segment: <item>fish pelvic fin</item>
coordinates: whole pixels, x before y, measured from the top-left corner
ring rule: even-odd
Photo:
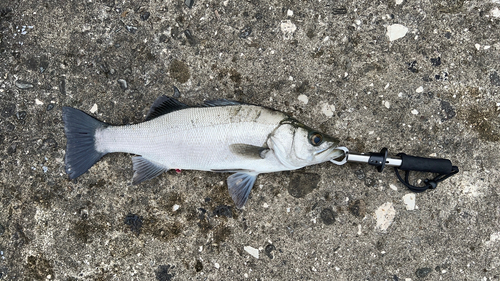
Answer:
[[[67,141],[65,159],[65,170],[71,180],[72,179],[76,178],[87,171],[92,166],[103,156],[107,153],[103,152],[100,152],[95,149],[95,134],[96,130],[107,127],[109,125],[96,119],[93,117],[77,109],[69,107],[63,107],[62,111],[63,111],[62,117],[64,122],[64,128]]]
[[[141,156],[134,156],[132,158],[134,174],[133,177],[132,184],[136,185],[142,182],[156,177],[168,170],[168,168],[156,163]]]
[[[242,208],[247,201],[251,190],[256,180],[258,173],[252,172],[238,172],[228,177],[227,181],[228,187],[229,192],[237,208]]]

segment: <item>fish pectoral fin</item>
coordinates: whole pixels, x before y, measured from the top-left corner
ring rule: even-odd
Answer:
[[[136,185],[143,181],[151,179],[156,177],[164,172],[168,170],[167,168],[151,161],[146,159],[141,156],[132,156],[133,168],[134,172],[132,184]]]
[[[266,155],[270,150],[269,148],[265,147],[261,147],[248,144],[238,143],[234,144],[229,145],[230,150],[233,154],[253,159],[264,159]]]
[[[238,172],[228,177],[227,181],[228,187],[229,192],[237,208],[242,208],[247,201],[251,190],[255,182],[258,173],[252,172]]]
[[[176,99],[164,95],[155,100],[155,101],[151,107],[146,117],[145,121],[148,121],[163,115],[176,111],[184,109],[189,107],[189,106],[176,100]]]

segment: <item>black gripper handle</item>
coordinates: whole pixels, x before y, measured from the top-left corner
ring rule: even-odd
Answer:
[[[447,159],[429,158],[419,157],[407,155],[403,153],[396,154],[401,158],[402,162],[401,166],[397,168],[405,171],[413,171],[428,172],[442,174],[450,174],[452,171],[452,165],[451,161]]]

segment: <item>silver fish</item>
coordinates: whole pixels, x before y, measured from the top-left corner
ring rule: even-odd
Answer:
[[[134,174],[133,185],[153,178],[170,169],[196,170],[235,173],[227,178],[228,190],[238,209],[244,206],[258,174],[299,169],[306,166],[345,158],[345,150],[338,147],[338,140],[306,126],[282,112],[259,106],[224,100],[207,101],[203,105],[191,107],[167,96],[162,96],[155,101],[143,123],[121,126],[113,126],[100,121],[81,111],[70,107],[63,107],[63,117],[67,142],[65,160],[67,172],[71,180],[83,174],[103,156],[108,153],[121,152],[135,154],[132,158]]]

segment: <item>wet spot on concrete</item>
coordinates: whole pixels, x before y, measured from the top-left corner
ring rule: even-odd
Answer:
[[[33,280],[44,280],[49,279],[54,280],[56,279],[54,273],[53,267],[50,262],[50,261],[46,259],[40,255],[35,256],[29,256],[27,259],[27,265],[26,265],[28,272],[28,279]]]
[[[314,29],[311,28],[307,30],[306,35],[309,39],[311,39],[315,36],[315,32]]]
[[[432,269],[427,267],[425,268],[420,268],[416,270],[415,275],[419,278],[423,278],[427,277],[428,274],[432,272]]]
[[[6,131],[14,131],[15,129],[15,125],[9,122],[7,122],[6,121],[5,126]]]
[[[349,212],[355,216],[358,217],[364,217],[366,213],[366,204],[364,200],[356,200],[350,204],[349,207]]]
[[[140,234],[143,223],[143,219],[142,217],[135,214],[130,214],[130,213],[125,217],[124,222],[126,225],[130,226],[130,231],[134,232],[136,235]]]
[[[324,224],[328,225],[332,225],[335,221],[335,219],[337,215],[331,208],[326,208],[321,211],[320,216]]]
[[[159,281],[171,281],[175,275],[170,271],[175,268],[175,266],[167,265],[160,265],[156,271],[155,272],[156,279]]]
[[[6,104],[2,109],[1,113],[0,114],[2,117],[7,118],[13,115],[14,115],[16,109],[16,105],[14,104]]]
[[[91,236],[95,231],[95,230],[94,226],[90,224],[87,220],[80,220],[80,221],[76,223],[70,231],[71,234],[79,241],[85,243],[90,243],[91,241]]]
[[[224,205],[219,205],[214,209],[213,214],[214,216],[218,216],[219,217],[224,216],[228,218],[232,218],[232,210],[230,206]]]
[[[309,82],[310,81],[306,80],[304,81],[295,89],[297,93],[302,93],[306,92],[309,88]]]
[[[171,77],[181,83],[184,83],[188,81],[190,77],[189,69],[187,65],[184,62],[174,59],[171,64],[169,69]]]
[[[151,61],[156,59],[155,55],[153,54],[149,45],[145,43],[141,43],[137,45],[135,49],[132,49],[132,53],[136,60],[141,61]],[[126,71],[123,73],[126,74]]]
[[[32,202],[39,205],[44,208],[49,209],[52,205],[55,199],[59,197],[59,198],[62,196],[57,196],[57,194],[51,191],[45,190],[39,190],[34,194],[32,198]],[[43,182],[43,179],[39,180]]]
[[[227,227],[219,227],[214,231],[213,235],[214,243],[216,246],[220,245],[221,241],[222,242],[228,241],[227,240],[232,233],[231,228]]]
[[[302,198],[316,189],[321,178],[320,175],[311,173],[294,173],[291,178],[288,188],[288,191],[290,195],[296,198]]]
[[[316,52],[315,51],[312,55],[312,58],[315,59],[320,57],[324,54],[324,50],[320,50]]]
[[[500,77],[496,71],[495,71],[491,73],[490,74],[490,83],[494,86],[500,86]]]
[[[364,182],[365,186],[370,187],[376,186],[376,182],[377,183],[374,179],[370,178],[366,178]]]
[[[443,117],[440,119],[443,121],[448,120],[456,116],[456,113],[454,109],[449,102],[445,101],[442,100],[440,104]]]
[[[142,233],[152,236],[157,239],[163,241],[169,241],[174,239],[179,236],[182,232],[183,227],[180,222],[169,223],[162,220],[158,220],[153,218],[143,219],[143,224]]]
[[[441,4],[439,10],[440,12],[445,13],[456,13],[460,12],[461,8],[462,8],[465,1],[466,0],[447,0],[440,2]]]
[[[491,141],[500,141],[500,125],[496,120],[496,113],[494,109],[480,108],[472,108],[466,112],[466,119],[469,124],[472,125],[472,129],[477,132],[482,140]]]
[[[16,153],[17,149],[17,143],[12,143],[8,148],[7,146],[7,151],[6,151],[8,155],[12,155],[12,154]]]
[[[184,201],[183,197],[179,193],[175,192],[172,192],[167,195],[165,199],[163,199],[163,198],[159,200],[159,204],[163,207],[162,208],[171,212],[171,215],[177,215],[184,211],[182,207],[181,209],[181,206]]]
[[[242,79],[242,75],[234,69],[231,69],[229,73],[230,74],[229,78],[234,82],[237,84],[241,83]]]

